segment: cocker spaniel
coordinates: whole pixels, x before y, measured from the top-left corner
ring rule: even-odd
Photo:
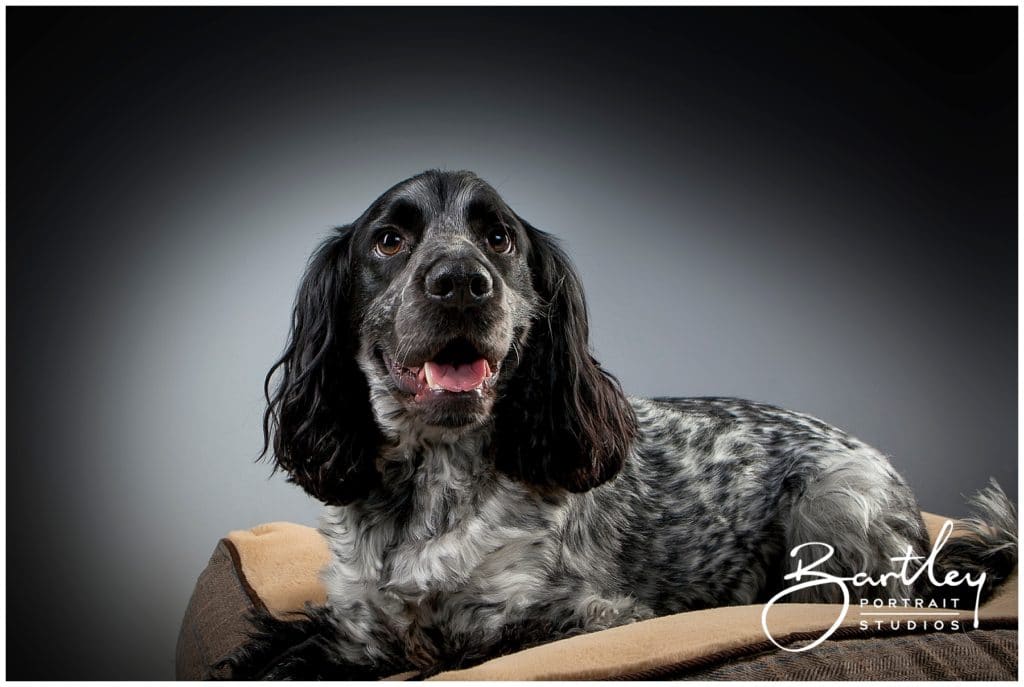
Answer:
[[[987,589],[1008,575],[1016,561],[1015,508],[997,486],[980,495],[982,517],[968,522],[974,536],[949,541],[914,586],[892,573],[895,558],[931,548],[913,493],[879,451],[812,416],[731,398],[630,398],[589,352],[587,311],[580,279],[559,243],[518,216],[487,183],[471,173],[430,171],[399,183],[381,196],[354,222],[333,232],[312,256],[297,297],[288,347],[267,377],[266,450],[295,483],[328,505],[320,526],[333,557],[322,573],[328,601],[292,623],[257,614],[249,642],[222,662],[234,678],[373,678],[413,669],[425,675],[562,637],[691,609],[763,602],[785,587],[786,575],[802,565],[795,549],[814,543],[832,548],[816,569],[842,577],[862,573],[881,578],[883,589],[853,589],[852,595],[941,596],[947,571],[985,572]],[[787,601],[840,601],[838,585],[815,585],[789,595]]]

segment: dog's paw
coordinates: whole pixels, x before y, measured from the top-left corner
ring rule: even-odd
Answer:
[[[211,666],[213,678],[239,680],[317,680],[326,679],[369,679],[370,670],[340,662],[331,647],[337,631],[330,621],[328,609],[321,607],[309,607],[293,620],[281,620],[264,611],[254,612],[250,617],[251,627],[247,641]]]

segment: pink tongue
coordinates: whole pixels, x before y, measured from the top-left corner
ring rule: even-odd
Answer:
[[[472,363],[463,365],[439,364],[432,362],[426,362],[423,368],[428,386],[432,388],[438,388],[453,392],[469,391],[478,388],[490,373],[489,363],[481,358]]]

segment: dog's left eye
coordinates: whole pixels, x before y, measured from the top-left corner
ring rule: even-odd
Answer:
[[[488,234],[487,241],[491,249],[498,253],[507,253],[511,251],[512,247],[512,240],[508,233],[500,229],[495,229]]]
[[[393,230],[385,230],[378,236],[375,247],[378,253],[384,256],[388,257],[396,255],[402,248],[404,244],[404,240],[400,233]]]

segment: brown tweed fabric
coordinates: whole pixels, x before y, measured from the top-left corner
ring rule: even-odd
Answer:
[[[734,658],[718,666],[659,677],[686,680],[983,680],[1017,681],[1017,631],[1009,629],[971,631],[966,633],[933,633],[861,639],[827,640],[809,652],[793,653],[775,650],[740,659]],[[793,643],[792,647],[805,646],[806,642]]]
[[[176,654],[176,678],[182,680],[198,680],[219,677],[209,666],[243,642],[248,624],[245,618],[254,605],[246,585],[240,578],[237,556],[230,541],[222,539],[218,544],[205,569],[200,575],[184,616],[178,639]]]

